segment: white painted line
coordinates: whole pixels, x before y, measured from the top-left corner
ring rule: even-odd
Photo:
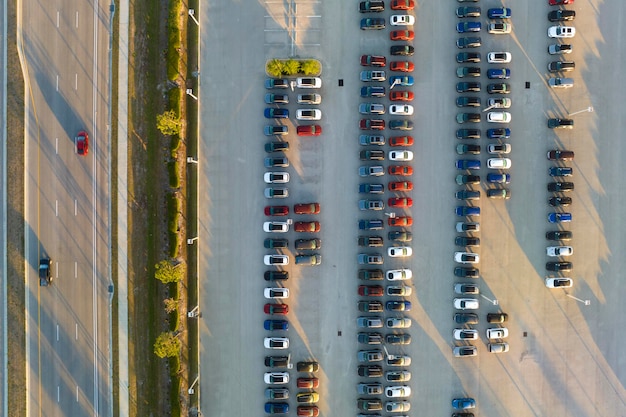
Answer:
[[[56,90],[58,93],[59,89],[59,77],[57,74],[56,79]]]
[[[77,278],[77,262],[75,262],[75,269],[74,267],[75,271],[74,271],[75,273],[75,278]]]
[[[75,198],[75,202],[74,207],[75,205],[74,210],[75,208],[74,212],[76,217],[77,215],[77,201]]]
[[[79,89],[78,88],[77,81],[78,83],[77,74],[76,72],[75,77],[75,90]]]
[[[79,13],[80,12],[76,11],[76,14],[75,25],[77,29],[79,26]]]
[[[56,27],[59,28],[60,22],[60,13],[57,9],[57,13],[56,18],[57,16],[56,23]]]
[[[58,200],[55,200],[55,214],[57,218],[58,216]]]
[[[58,137],[56,138],[55,139],[55,151],[58,156],[58,147],[59,141]]]
[[[56,340],[59,341],[59,326],[57,323],[56,330]]]
[[[79,388],[80,387],[76,386],[76,401],[78,404],[79,400]]]
[[[60,386],[57,386],[57,401],[59,404],[60,400]]]
[[[58,263],[59,262],[55,263],[55,278],[58,278]]]
[[[75,340],[78,340],[78,325],[76,322],[75,327]]]

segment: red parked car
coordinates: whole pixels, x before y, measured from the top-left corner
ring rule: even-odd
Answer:
[[[392,0],[390,6],[392,10],[413,10],[415,6],[414,0]]]
[[[297,388],[310,389],[314,389],[319,387],[319,379],[317,378],[298,378],[297,381]]]
[[[270,216],[285,216],[289,214],[289,207],[287,206],[266,206],[264,210],[265,215]]]
[[[302,417],[318,417],[319,415],[319,408],[316,406],[298,406],[297,409],[297,416]]]
[[[89,141],[88,134],[84,131],[79,131],[75,139],[76,150],[79,155],[85,156],[88,154],[89,148]]]
[[[305,125],[303,126],[298,126],[297,129],[297,135],[300,136],[319,136],[322,132],[322,127],[318,125]]]
[[[390,198],[388,199],[388,203],[389,207],[393,207],[404,208],[412,207],[413,203],[412,199],[408,197],[400,197],[398,198]]]
[[[388,171],[389,175],[409,176],[413,174],[413,168],[410,166],[391,165],[393,166],[389,166]]]
[[[393,137],[389,138],[389,145],[392,146],[412,146],[414,143],[412,136],[400,136],[396,137]]]
[[[303,232],[316,233],[320,231],[320,223],[317,221],[312,221],[308,222],[295,222],[294,226],[294,230],[297,232]]]
[[[410,91],[399,91],[395,90],[397,91],[391,91],[390,94],[390,100],[393,101],[412,101],[414,98],[414,93]]]
[[[549,5],[562,5],[573,4],[574,2],[574,0],[549,0]]]
[[[360,62],[362,66],[384,67],[386,64],[386,58],[383,56],[366,55],[362,55],[360,59]]]
[[[414,39],[414,32],[409,30],[395,30],[390,32],[390,39],[394,41],[398,40],[405,41],[409,41]]]
[[[412,226],[413,222],[412,217],[408,216],[400,216],[402,217],[389,218],[388,221],[389,226],[393,226],[404,227]]]
[[[319,214],[320,210],[320,204],[318,203],[302,203],[300,204],[295,204],[294,207],[294,212],[297,214]]]
[[[414,70],[414,66],[413,62],[405,61],[395,61],[391,62],[390,67],[391,71],[408,72],[413,72]]]
[[[361,296],[381,297],[384,296],[384,288],[381,286],[374,286],[360,285],[358,288],[358,294]]]
[[[388,185],[389,191],[393,191],[397,192],[408,191],[413,190],[413,186],[412,182],[408,181],[399,181],[397,182],[389,182]]]
[[[264,312],[267,314],[287,315],[289,308],[287,304],[283,304],[267,303],[264,307]]]
[[[360,129],[363,130],[384,130],[385,128],[385,122],[384,120],[376,119],[361,119],[359,125]]]

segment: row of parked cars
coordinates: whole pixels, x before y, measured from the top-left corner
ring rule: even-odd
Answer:
[[[574,184],[571,180],[573,169],[565,164],[574,159],[574,152],[567,150],[552,150],[547,153],[548,160],[558,163],[547,170],[551,180],[547,185],[547,190],[550,194],[548,204],[554,211],[548,212],[548,223],[553,224],[564,224],[572,221],[572,213],[567,209],[572,203],[572,197],[566,195],[574,190]],[[547,256],[555,259],[546,263],[546,269],[551,272],[564,273],[571,271],[573,267],[573,263],[567,260],[574,252],[573,247],[568,245],[573,236],[572,232],[560,229],[547,232],[546,237],[552,244],[546,248]],[[576,31],[573,26],[551,26],[548,30],[548,36],[557,40],[573,38]],[[550,22],[570,22],[574,20],[576,15],[575,11],[560,8],[549,12],[547,17]],[[573,71],[575,67],[575,62],[570,60],[559,60],[548,63],[548,72],[561,74]],[[570,288],[574,282],[571,278],[558,275],[545,278],[545,284],[547,288]],[[573,119],[555,117],[548,119],[548,129],[573,129],[575,123]],[[552,55],[570,54],[574,46],[570,43],[559,43],[548,46],[548,52]],[[558,78],[560,85],[574,86],[573,78]],[[552,78],[549,82],[554,83],[556,79]]]
[[[456,265],[454,272],[457,282],[453,286],[455,297],[452,303],[456,311],[453,319],[457,325],[452,334],[455,344],[453,354],[457,357],[477,356],[479,350],[471,343],[479,338],[478,331],[470,326],[478,323],[478,316],[474,311],[479,309],[480,286],[470,281],[480,276],[477,266],[481,256],[473,251],[480,246],[480,223],[474,220],[480,213],[480,207],[472,204],[480,200],[481,192],[472,188],[473,184],[480,184],[480,176],[475,174],[481,167],[481,160],[467,158],[481,153],[481,145],[469,142],[481,137],[481,129],[469,128],[457,129],[457,153],[459,157],[455,164],[456,169],[466,172],[457,175],[456,182],[463,187],[455,193],[456,199],[466,204],[455,207],[455,214],[464,219],[456,223],[455,245],[460,249],[453,255]],[[481,122],[482,98],[464,93],[481,93],[481,83],[475,80],[483,75],[480,67],[476,65],[481,61],[481,53],[472,48],[479,48],[483,42],[478,35],[482,29],[482,23],[473,19],[481,17],[482,11],[479,6],[461,6],[456,9],[457,22],[456,29],[459,34],[467,35],[457,40],[457,47],[463,51],[457,53],[456,62],[463,65],[457,68],[457,77],[461,79],[455,87],[459,95],[455,103],[460,109],[477,108],[475,112],[458,113],[456,121],[461,124]],[[511,76],[511,69],[502,65],[511,63],[511,52],[489,52],[486,56],[489,67],[486,73],[489,83],[486,88],[489,95],[484,104],[484,109],[488,111],[486,119],[488,123],[508,124],[512,118],[508,111],[513,101],[507,96],[512,89],[507,81]],[[509,199],[511,195],[510,189],[501,187],[510,183],[510,175],[507,171],[511,166],[511,161],[508,157],[511,151],[511,145],[505,141],[510,137],[510,129],[504,126],[487,129],[487,137],[498,141],[487,145],[487,168],[494,171],[487,175],[487,182],[495,187],[489,188],[486,193],[488,198]],[[511,33],[511,8],[488,8],[487,15],[490,20],[487,29],[490,34],[498,35]],[[500,326],[486,329],[487,350],[494,353],[507,352],[509,348],[507,343],[503,341],[508,335],[508,329]],[[464,410],[476,407],[472,398],[457,398],[451,403],[456,410]],[[508,319],[505,313],[490,313],[487,317],[489,322],[501,323]],[[474,414],[461,412],[453,415],[457,417],[468,417]]]
[[[574,37],[576,33],[576,28],[559,24],[548,27],[547,36],[556,42],[548,46],[548,52],[551,56],[560,57],[571,53],[573,49],[573,45],[568,40]],[[563,74],[575,70],[575,62],[568,60],[551,61],[548,65],[548,71],[552,74],[556,74],[548,79],[548,85],[552,88],[562,89],[563,88],[570,88],[574,86],[574,79],[564,76]],[[561,9],[557,9],[549,12],[547,16],[549,21],[556,23],[569,22],[574,20],[576,15],[575,10]],[[549,5],[566,5],[574,2],[573,1],[550,0]]]
[[[269,414],[287,414],[289,411],[289,404],[287,400],[290,398],[289,388],[283,386],[289,383],[290,375],[289,371],[281,371],[280,368],[287,368],[291,370],[292,366],[289,362],[289,356],[266,356],[265,361],[266,366],[272,368],[278,368],[264,374],[264,381],[268,386],[265,390],[265,394],[266,402],[264,406],[265,412]],[[312,374],[319,370],[319,364],[315,361],[303,361],[297,363],[297,371],[303,375],[298,377],[297,382],[297,387],[299,391],[296,395],[297,409],[297,415],[307,417],[315,417],[319,416],[319,407],[315,404],[319,401],[320,395],[314,390],[319,388],[319,379]]]
[[[408,229],[414,221],[408,212],[414,203],[410,195],[414,185],[410,179],[414,169],[409,164],[413,159],[413,137],[403,132],[387,138],[382,134],[385,129],[405,131],[413,130],[413,121],[409,119],[415,112],[411,102],[415,95],[407,87],[414,85],[414,63],[408,59],[415,52],[412,43],[415,35],[411,27],[416,19],[410,15],[392,15],[390,21],[394,28],[389,32],[391,62],[383,55],[362,55],[359,62],[364,68],[360,75],[362,101],[357,109],[364,118],[359,121],[359,127],[363,132],[359,137],[360,150],[359,159],[367,164],[359,167],[359,211],[380,213],[384,210],[401,210],[402,213],[386,212],[388,226],[401,229],[389,231],[386,236],[380,234],[385,222],[381,219],[363,219],[359,221],[358,246],[363,250],[358,256],[358,299],[357,308],[360,314],[357,320],[359,349],[357,353],[358,366],[357,373],[362,380],[357,386],[357,409],[362,413],[385,411],[389,413],[407,413],[411,407],[409,399],[412,393],[409,385],[411,357],[401,351],[402,347],[411,343],[411,336],[407,331],[411,325],[411,319],[401,314],[411,310],[411,302],[407,299],[412,293],[412,270],[403,266],[385,270],[380,269],[386,258],[402,260],[412,256],[412,234]],[[384,11],[384,2],[379,0],[361,1],[358,10],[363,13],[378,13]],[[414,0],[391,0],[391,10],[411,11],[415,6]],[[384,18],[363,18],[361,29],[368,29],[372,23],[384,29]],[[386,252],[369,252],[385,246],[385,237],[389,242]],[[387,97],[387,90],[383,83],[388,83],[390,101],[382,103],[378,100]],[[387,113],[394,118],[387,123],[381,117]],[[393,177],[388,181],[379,181],[387,174]],[[382,165],[387,158],[391,165]],[[395,44],[401,41],[409,42],[405,44]],[[390,197],[382,198],[388,192]],[[359,414],[377,416],[380,414]]]

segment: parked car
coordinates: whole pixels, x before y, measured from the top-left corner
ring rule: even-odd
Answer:
[[[408,286],[402,285],[404,286],[390,286],[386,287],[386,294],[389,296],[410,296],[412,293],[412,288]]]
[[[456,132],[456,138],[459,139],[480,139],[481,135],[481,131],[478,129],[458,129]]]
[[[363,18],[360,22],[360,29],[363,30],[381,30],[385,28],[385,19],[383,18]]]
[[[380,150],[364,150],[359,153],[360,160],[364,161],[373,160],[384,160],[384,151]]]
[[[414,31],[408,30],[393,30],[395,31],[390,31],[390,40],[395,41],[410,41],[414,39]]]
[[[572,182],[552,182],[547,184],[547,190],[550,192],[566,192],[573,191],[574,189],[574,183]]]
[[[454,271],[454,275],[458,277],[465,278],[479,278],[479,269],[475,268],[467,267],[455,267]]]
[[[266,104],[288,104],[289,102],[288,95],[286,94],[282,94],[267,93],[265,96],[264,100]]]
[[[359,113],[364,114],[383,114],[387,111],[386,110],[384,105],[379,103],[361,103],[359,106]]]
[[[290,223],[291,225],[291,219],[284,222],[274,221],[263,222],[263,231],[270,233],[285,233],[289,231]]]
[[[488,9],[488,18],[491,19],[510,19],[511,17],[511,9],[509,8],[499,7],[497,8],[492,8]]]
[[[551,257],[572,256],[574,251],[572,246],[550,246],[546,248],[546,250],[547,256]]]
[[[550,223],[554,223],[571,222],[572,220],[572,214],[570,213],[563,212],[555,213],[557,212],[553,212],[548,214],[548,220]]]
[[[289,289],[285,288],[278,287],[276,288],[265,288],[264,291],[264,297],[268,299],[284,299],[289,298]]]
[[[316,250],[321,249],[321,239],[315,238],[311,239],[297,239],[295,242],[295,249],[298,250]]]
[[[573,119],[569,119],[551,118],[552,119],[548,119],[548,127],[551,128],[561,128],[572,129],[574,126],[574,121]]]
[[[487,92],[490,94],[510,94],[511,90],[511,88],[510,84],[506,83],[491,83],[493,84],[488,84],[487,88]]]
[[[364,66],[383,67],[386,66],[386,59],[384,56],[370,55],[361,55],[360,59],[360,63],[363,67]]]
[[[357,259],[359,264],[364,265],[379,265],[383,264],[384,261],[382,255],[378,254],[366,254],[360,253],[362,254],[358,254]]]
[[[286,388],[267,388],[265,391],[265,397],[266,399],[275,400],[285,400],[289,398],[289,390]]]
[[[479,216],[480,214],[480,207],[466,206],[457,206],[455,210],[455,213],[459,216],[463,217],[464,216]]]
[[[501,22],[498,22],[494,23],[490,23],[488,26],[488,33],[493,34],[507,34],[511,33],[511,25],[508,23]]]
[[[548,37],[553,38],[574,38],[576,31],[574,27],[566,26],[551,26],[548,30]]]
[[[383,371],[381,366],[379,365],[360,365],[358,368],[357,372],[359,376],[364,377],[375,378],[379,378],[383,376]]]
[[[289,339],[285,337],[265,337],[264,340],[264,347],[270,349],[288,349],[289,347]]]
[[[297,126],[297,135],[300,136],[317,136],[321,135],[322,131],[322,127],[318,125],[300,125],[302,126]]]
[[[546,232],[546,238],[547,240],[558,241],[568,241],[572,239],[574,234],[570,231],[561,230],[557,230],[555,231],[550,231]]]
[[[456,231],[460,233],[467,232],[476,232],[480,231],[480,224],[476,222],[457,222],[455,228]]]
[[[384,186],[381,184],[364,183],[359,185],[359,193],[364,194],[380,194],[384,193]]]
[[[412,323],[410,318],[387,318],[386,321],[386,327],[391,328],[410,328]]]
[[[505,188],[494,188],[496,189],[491,189],[487,190],[487,197],[491,199],[503,199],[507,200],[511,198],[511,192],[509,189]]]
[[[384,208],[384,202],[381,200],[370,200],[362,199],[361,201],[360,199],[358,205],[360,210],[383,210]]]
[[[456,44],[459,49],[472,48],[477,48],[481,46],[481,38],[479,37],[463,37],[458,39],[457,38]]]
[[[404,104],[398,105],[400,104],[393,104],[389,106],[389,115],[412,115],[414,110],[413,105]],[[389,81],[395,80],[400,78],[395,77],[391,77]],[[400,84],[403,85],[412,85],[412,77],[407,77],[411,80],[411,84]],[[406,76],[401,78],[407,78]]]
[[[371,145],[382,146],[385,144],[385,140],[384,136],[380,135],[360,135],[359,137],[359,141],[360,145],[366,146]]]
[[[408,197],[393,197],[395,198],[390,198],[388,199],[388,203],[389,207],[403,208],[407,208],[412,207],[413,203],[412,199]]]
[[[360,230],[380,230],[383,228],[384,224],[382,220],[378,219],[372,219],[368,220],[359,220],[359,221],[358,225]]]
[[[296,265],[311,266],[316,266],[321,264],[322,259],[321,255],[317,254],[313,254],[305,255],[300,254],[295,256],[295,261]]]
[[[546,265],[546,270],[554,272],[568,272],[572,270],[574,265],[570,262],[547,262]]]
[[[479,320],[477,315],[474,313],[457,313],[454,315],[454,319],[455,323],[460,324],[467,324],[469,325],[474,324],[478,324]]]
[[[511,145],[507,143],[491,143],[490,145],[489,143],[487,150],[489,154],[509,154],[511,151]]]
[[[463,295],[477,295],[480,293],[479,288],[478,286],[474,284],[462,283],[456,283],[454,286],[454,291],[456,294]]]
[[[264,375],[264,382],[267,384],[285,384],[289,383],[289,373],[287,372],[266,372]]]
[[[481,56],[479,52],[459,52],[456,56],[456,61],[459,63],[477,63],[481,61]]]
[[[381,119],[361,119],[359,123],[359,126],[361,130],[384,130],[385,128],[385,121]]]
[[[458,67],[456,71],[457,77],[461,78],[468,77],[479,77],[481,74],[481,69],[478,67]]]
[[[563,78],[558,77],[554,78],[550,78],[548,81],[550,87],[553,88],[569,88],[574,86],[574,80],[571,78]]]
[[[290,149],[289,148],[289,144],[288,142],[284,142],[272,141],[274,142],[270,142],[266,143],[264,148],[267,153],[280,152],[285,152]]]
[[[458,93],[473,92],[480,92],[481,88],[481,86],[480,82],[458,82],[456,86],[456,90]]]
[[[278,304],[268,303],[264,305],[264,310],[265,314],[275,315],[285,315],[289,312],[289,308],[287,304]]]
[[[462,97],[457,97],[456,102],[457,107],[479,107],[481,103],[479,97],[468,97],[460,96]]]
[[[489,343],[488,346],[488,351],[491,353],[502,353],[507,352],[509,351],[509,347],[508,343],[502,342],[504,343]]]
[[[365,86],[361,88],[360,92],[360,96],[364,98],[369,97],[384,97],[385,95],[385,87],[381,86]]]
[[[410,381],[411,377],[411,373],[409,371],[403,370],[401,371],[387,371],[385,374],[385,380],[388,382],[405,382]]]
[[[392,165],[388,167],[388,171],[389,175],[406,176],[411,176],[413,173],[413,168],[410,166]]]
[[[395,90],[390,92],[390,100],[393,101],[402,101],[409,102],[413,100],[414,98],[414,93],[409,91],[408,91]]]
[[[314,389],[319,388],[319,379],[314,377],[302,377],[297,379],[297,388],[302,389]]]
[[[463,264],[478,264],[480,260],[480,258],[478,254],[469,252],[455,252],[454,257],[455,262]]]
[[[510,78],[511,74],[511,73],[510,69],[506,68],[492,68],[487,71],[487,77],[490,79],[506,79]]]
[[[358,288],[358,293],[360,296],[373,297],[382,297],[384,294],[384,290],[382,286],[378,285],[372,286],[364,285],[360,285]]]
[[[562,160],[560,161],[573,160],[574,158],[574,153],[573,151],[565,150],[552,150],[547,153],[547,156],[548,160]]]
[[[381,384],[377,383],[370,384],[366,383],[359,383],[357,386],[357,393],[363,395],[382,395],[383,391],[383,388]]]
[[[503,108],[507,109],[511,107],[512,101],[510,98],[504,97],[491,97],[487,99],[487,105],[488,107],[497,108]]]
[[[453,348],[453,353],[455,357],[464,357],[477,356],[477,349],[475,346],[471,346],[467,345],[469,346],[457,346]]]
[[[390,120],[389,123],[389,129],[394,130],[400,130],[407,131],[412,130],[414,126],[413,121],[407,120]]]
[[[454,329],[453,332],[453,338],[456,340],[462,341],[467,340],[477,340],[478,338],[478,331],[474,329]]]
[[[277,167],[287,167],[289,166],[289,162],[287,157],[266,157],[264,161],[264,164],[266,168]]]
[[[357,338],[358,342],[362,344],[375,345],[382,344],[383,340],[382,335],[379,333],[365,333],[361,332],[363,333],[358,333]],[[381,392],[382,394],[382,389]]]
[[[457,175],[456,178],[456,182],[458,185],[471,184],[479,184],[480,182],[480,176],[476,175]]]
[[[557,277],[554,277],[550,278],[546,278],[545,281],[545,285],[546,287],[551,289],[558,288],[571,288],[573,285],[573,280],[570,278]]]
[[[379,70],[365,70],[360,72],[360,81],[365,82],[374,82],[385,81],[386,79],[386,75],[385,71]]]
[[[388,187],[389,191],[396,192],[402,192],[411,191],[413,188],[413,183],[409,181],[394,181],[388,183]]]
[[[480,240],[478,237],[464,236],[457,236],[455,239],[455,244],[456,246],[465,247],[479,247],[480,245]]]
[[[510,174],[500,173],[488,173],[486,178],[487,182],[492,183],[496,183],[509,184],[510,182]]]
[[[400,300],[402,301],[388,301],[385,305],[385,310],[388,311],[394,312],[395,311],[410,311],[412,306],[410,301]],[[387,343],[391,343],[389,340],[389,334],[387,337]],[[399,344],[409,344],[407,343],[396,343]]]
[[[456,192],[455,193],[455,198],[459,200],[478,200],[480,197],[480,191],[476,190],[460,190]]]
[[[479,7],[463,6],[462,7],[458,7],[456,10],[456,16],[460,18],[473,17],[480,17],[481,15],[481,8]]]
[[[318,203],[301,203],[299,204],[295,204],[294,206],[294,210],[295,214],[319,214],[320,212],[320,204]]]
[[[270,249],[280,249],[287,248],[288,246],[288,241],[287,239],[283,239],[267,238],[264,242],[264,247]]]
[[[487,59],[488,63],[498,63],[502,64],[511,62],[512,56],[510,52],[489,52],[487,55]]]
[[[388,220],[388,224],[389,226],[402,227],[408,227],[412,226],[413,222],[413,221],[412,217],[408,216],[397,216],[393,218],[390,217]]]
[[[571,61],[553,61],[548,64],[548,71],[552,73],[561,72],[570,72],[574,70],[575,68],[575,62]]]
[[[390,24],[396,26],[401,26],[414,25],[415,21],[415,17],[411,15],[406,14],[404,15],[392,15],[390,18]]]
[[[312,104],[314,105],[321,104],[322,99],[320,94],[314,93],[306,93],[304,94],[298,94],[297,96],[297,100],[298,104]]]
[[[414,66],[413,62],[405,61],[392,61],[390,64],[390,71],[410,73],[409,72],[414,72]]]
[[[288,183],[290,178],[289,173],[283,172],[266,172],[264,175],[264,182],[269,184],[270,183]]]
[[[319,394],[316,392],[302,392],[297,394],[296,399],[297,403],[317,403],[319,400]]]
[[[279,271],[273,270],[271,271],[265,271],[264,275],[264,279],[267,281],[287,280],[290,274],[286,271]]]
[[[379,236],[359,236],[358,239],[358,245],[364,247],[379,247],[383,246],[383,238]]]
[[[384,175],[385,172],[383,167],[379,165],[375,165],[373,166],[363,166],[359,167],[359,176],[363,177],[372,176],[380,176]]]
[[[472,144],[466,144],[461,143],[457,144],[456,149],[457,154],[461,155],[470,154],[475,155],[479,155],[481,150],[481,149],[480,145]]]
[[[388,157],[390,161],[412,161],[413,159],[413,153],[412,151],[404,150],[393,150],[388,152]]]
[[[413,0],[392,0],[390,4],[391,9],[394,10],[413,10],[415,6],[415,1]]]
[[[479,302],[477,299],[471,298],[454,298],[453,303],[455,308],[461,310],[474,310],[479,308]]]
[[[280,330],[285,331],[289,329],[289,324],[287,320],[275,320],[269,319],[264,321],[264,329],[267,330],[271,331]]]
[[[511,160],[508,158],[489,158],[487,161],[487,168],[492,169],[510,169],[511,167]]]
[[[550,44],[548,48],[548,52],[550,55],[567,54],[571,53],[573,50],[573,48],[571,44]]]
[[[266,79],[265,82],[265,89],[284,88],[289,88],[289,81],[285,79]]]
[[[390,231],[388,234],[388,239],[392,241],[403,242],[411,242],[412,240],[412,233],[407,231]]]
[[[481,121],[481,117],[480,113],[458,113],[456,117],[456,121],[459,123],[478,123]]]
[[[488,340],[492,340],[503,339],[508,337],[509,333],[507,328],[499,327],[495,328],[490,328],[486,330],[486,337]]]
[[[390,47],[390,55],[395,56],[412,56],[414,53],[414,47],[410,45],[394,45]]]
[[[267,118],[289,118],[289,111],[288,109],[276,108],[266,108],[264,111],[264,116]]]
[[[488,313],[487,316],[487,322],[492,324],[495,323],[503,323],[507,321],[508,319],[508,314],[504,313]]]
[[[481,24],[480,22],[472,21],[467,21],[465,22],[459,22],[456,27],[458,33],[480,32],[481,28]]]
[[[511,132],[509,128],[495,128],[493,129],[488,129],[487,132],[487,137],[490,139],[506,139],[510,138]]]
[[[266,125],[264,128],[264,134],[267,136],[278,136],[287,135],[288,133],[288,128],[287,126],[279,125]]]
[[[384,2],[381,0],[364,0],[366,1],[361,1],[359,4],[359,12],[361,13],[376,12],[380,12],[384,11]]]

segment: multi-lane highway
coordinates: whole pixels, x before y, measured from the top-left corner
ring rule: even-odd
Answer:
[[[24,73],[27,88],[25,134],[27,301],[27,378],[29,415],[89,416],[110,414],[112,409],[110,378],[111,366],[109,296],[109,160],[108,121],[109,83],[108,43],[109,5],[96,2],[39,2],[23,1],[18,31],[22,32]],[[48,256],[52,259],[52,286],[40,287],[37,271],[39,259]],[[89,136],[89,152],[85,155],[78,154],[75,139],[78,132],[85,130]]]

